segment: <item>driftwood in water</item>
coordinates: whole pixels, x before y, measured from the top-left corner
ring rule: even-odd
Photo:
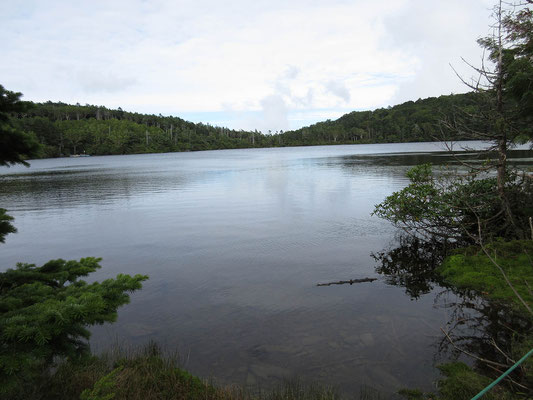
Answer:
[[[355,279],[344,281],[340,281],[325,283],[318,283],[317,286],[325,286],[336,285],[349,284],[351,285],[355,283],[372,282],[378,279],[376,278],[365,278],[361,279]]]

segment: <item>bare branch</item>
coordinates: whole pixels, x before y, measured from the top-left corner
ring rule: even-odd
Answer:
[[[529,295],[533,297],[533,290],[532,292],[531,288],[526,280],[524,280],[524,282],[528,290]]]
[[[475,91],[479,90],[479,87],[471,84],[464,80],[464,79],[456,70],[451,63],[449,64],[452,69],[457,77],[459,78],[464,85]]]
[[[506,368],[509,366],[496,362],[483,358],[477,356],[457,346],[450,337],[448,333],[441,327],[440,329],[444,334],[450,343],[455,349],[464,354],[477,360],[487,364],[504,368]]]
[[[507,379],[513,384],[519,387],[524,390],[529,390],[529,387],[528,387],[517,382],[510,377],[510,375],[509,375],[505,378]],[[488,365],[488,367],[495,371],[500,375],[503,374],[504,371],[502,371],[499,369],[490,365]]]
[[[500,348],[497,344],[493,337],[490,338],[490,343],[494,346],[499,353],[503,355],[506,360],[512,364],[516,363],[517,362],[513,359],[502,350]]]

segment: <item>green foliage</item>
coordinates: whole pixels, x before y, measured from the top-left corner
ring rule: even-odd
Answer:
[[[248,389],[238,385],[226,386],[216,386],[194,376],[180,367],[178,358],[174,355],[163,354],[157,344],[152,342],[140,349],[129,349],[125,351],[119,348],[103,355],[82,360],[68,360],[59,365],[57,371],[45,382],[37,396],[29,396],[25,400],[49,399],[60,400],[78,400],[82,392],[87,399],[111,398],[115,400],[144,400],[149,399],[192,400],[338,400],[342,398],[337,391],[330,387],[317,384],[305,384],[296,378],[284,381],[270,390],[255,388]],[[363,386],[359,394],[352,398],[362,400],[378,400],[386,398],[371,388]]]
[[[86,276],[100,267],[98,258],[84,258],[79,261],[52,260],[40,267],[30,264],[18,264],[15,269],[10,269],[0,274],[0,389],[5,392],[16,391],[21,384],[32,380],[53,365],[54,360],[61,358],[74,358],[88,355],[89,349],[86,340],[91,336],[87,326],[116,321],[118,307],[129,302],[129,297],[127,293],[140,289],[142,281],[146,280],[148,276],[138,275],[133,277],[121,274],[114,279],[108,279],[102,282],[88,283],[78,278]]]
[[[0,87],[0,166],[11,165],[19,163],[27,165],[25,158],[37,155],[40,147],[34,136],[14,127],[12,123],[11,114],[25,111],[28,107],[29,103],[20,100],[22,94],[6,90],[1,84]],[[15,228],[10,222],[14,219],[7,214],[5,209],[0,208],[0,243],[4,243],[6,234],[17,232]]]
[[[10,223],[15,219],[7,214],[5,209],[1,208],[0,209],[0,243],[4,243],[5,241],[5,236],[10,233],[14,233],[18,230]]]
[[[428,164],[413,167],[407,174],[411,183],[405,188],[389,196],[381,203],[376,206],[373,214],[390,221],[397,226],[409,228],[417,232],[423,233],[427,230],[436,235],[441,235],[452,236],[456,224],[453,218],[453,211],[444,199],[446,192],[439,189],[436,185],[431,172],[431,166]],[[437,230],[437,222],[441,222]]]
[[[291,380],[286,380],[269,393],[263,394],[263,398],[270,400],[284,400],[288,399],[293,400],[340,400],[340,395],[333,388],[316,385],[305,385],[297,379],[293,379]],[[361,400],[380,400],[380,393],[370,388],[363,386],[358,397],[357,398]]]
[[[464,363],[460,362],[451,362],[453,363],[442,364],[437,367],[445,377],[439,380],[437,386],[438,390],[437,393],[425,393],[417,389],[403,389],[398,392],[400,395],[408,400],[470,400],[493,381],[489,378],[477,373]],[[512,394],[503,387],[497,386],[483,396],[483,400],[506,400],[517,399]]]
[[[499,303],[503,306],[511,306],[512,309],[505,307],[498,307],[505,314],[523,317],[524,321],[531,321],[531,316],[503,278],[502,273],[479,247],[473,246],[455,250],[437,270],[446,282],[458,288],[473,291],[490,301]],[[533,296],[529,283],[533,281],[533,240],[522,240],[506,241],[496,240],[484,246],[486,250],[494,261],[501,267],[514,288],[529,306],[533,306]],[[450,364],[440,368],[448,378],[442,381],[439,388],[444,400],[453,397],[456,392],[463,393],[463,398],[469,398],[492,380],[478,374],[467,367],[459,364]],[[518,360],[533,347],[533,337],[527,323],[513,330],[512,341],[499,343],[511,359]],[[527,394],[520,394],[521,390],[512,389],[512,394],[508,391],[510,387],[504,381],[483,397],[498,399],[529,398]],[[515,375],[514,379],[526,387],[530,387],[533,380],[533,360],[528,359],[521,365],[519,374]],[[497,332],[494,338],[503,337],[503,332]],[[499,362],[504,363],[509,363],[510,359],[506,357]],[[505,329],[506,325],[499,325],[499,330]],[[493,375],[492,379],[496,378],[501,372]]]
[[[123,371],[123,366],[121,366],[116,368],[108,374],[101,378],[95,383],[93,388],[84,390],[81,394],[80,400],[110,400],[115,397],[115,393],[113,393],[113,390],[116,385],[116,376],[122,369]]]
[[[460,288],[471,289],[493,300],[512,302],[517,308],[524,308],[509,286],[503,279],[500,271],[478,247],[468,247],[470,248],[456,250],[456,254],[449,256],[437,270],[448,283]],[[533,240],[516,240],[511,242],[495,241],[485,246],[492,258],[499,264],[506,274],[513,286],[527,303],[533,306],[533,295],[528,286],[533,286]]]
[[[177,358],[164,356],[156,343],[150,342],[139,352],[119,355],[118,359],[113,364],[115,372],[109,380],[105,376],[94,383],[93,392],[99,387],[108,387],[101,394],[116,396],[116,399],[143,399],[150,398],[173,399],[189,399],[194,400],[219,398],[216,388],[177,366]]]
[[[455,362],[437,366],[446,378],[439,381],[438,385],[439,399],[446,400],[469,400],[477,394],[493,381],[489,378],[475,372],[465,364],[460,362]],[[500,387],[496,387],[492,390],[483,396],[483,400],[499,400],[509,399],[513,398]]]
[[[30,103],[24,102],[20,100],[22,94],[6,90],[1,84],[0,87],[0,165],[10,165],[20,163],[27,165],[23,158],[36,155],[39,149],[39,146],[34,136],[21,130],[15,128],[12,123],[10,115],[14,113],[20,113],[26,110]]]
[[[431,395],[423,393],[423,392],[417,389],[402,389],[398,391],[399,396],[400,395],[408,400],[424,400],[428,399],[432,396]]]
[[[511,355],[514,360],[519,360],[533,348],[533,332],[529,332],[524,335],[517,335],[513,338],[514,340],[511,347]],[[522,380],[533,384],[533,359],[530,355],[520,366],[520,373]]]
[[[43,388],[46,397],[57,399],[77,399],[81,395],[81,400],[100,400],[109,399],[120,400],[171,399],[210,400],[231,398],[230,392],[225,389],[218,389],[177,366],[177,359],[163,355],[156,343],[150,343],[142,350],[119,355],[110,359],[105,355],[101,357],[94,357],[86,361],[69,360],[60,365],[57,371]]]
[[[527,7],[506,16],[503,25],[506,35],[506,39],[513,43],[512,48],[506,49],[504,55],[505,69],[506,75],[503,83],[508,100],[511,103],[518,118],[518,138],[524,141],[533,139],[533,32],[533,10]]]
[[[410,169],[406,174],[410,181],[415,184],[431,184],[433,181],[432,168],[431,164],[422,164]]]
[[[25,112],[14,110],[11,115],[18,129],[31,133],[38,138],[43,150],[42,157],[79,154],[121,154],[162,152],[274,146],[277,142],[273,136],[262,135],[258,132],[232,130],[200,123],[196,124],[173,116],[168,117],[127,112],[120,109],[114,110],[99,106],[57,103],[49,102],[45,103],[32,103],[33,107]]]
[[[57,366],[53,374],[45,375],[45,379],[40,382],[35,382],[35,385],[38,389],[40,396],[33,396],[25,392],[25,400],[36,400],[41,398],[50,399],[73,399],[78,400],[82,392],[86,390],[92,391],[98,381],[114,370],[119,365],[112,362],[107,354],[99,356],[93,356],[60,361]],[[116,379],[111,379],[115,383]]]
[[[406,102],[392,107],[377,109],[373,111],[356,111],[346,114],[334,121],[329,120],[283,134],[283,141],[286,145],[348,143],[381,143],[427,141],[433,141],[442,137],[442,127],[440,123],[443,119],[452,117],[459,110],[470,113],[479,111],[480,97],[475,93],[448,95]],[[460,132],[448,132],[454,140],[466,139],[465,135]],[[471,124],[471,128],[481,128],[477,122]]]
[[[434,237],[472,243],[478,238],[480,228],[483,235],[489,238],[494,237],[519,238],[528,236],[528,218],[533,215],[533,188],[530,182],[515,174],[509,174],[506,188],[508,200],[515,219],[513,227],[506,224],[501,212],[501,199],[498,193],[496,178],[488,177],[481,178],[475,174],[459,174],[444,170],[437,176],[433,173],[430,165],[426,164],[414,167],[406,173],[410,180],[410,184],[402,190],[395,192],[375,207],[373,214],[390,221],[396,226],[410,232],[427,237]]]
[[[264,134],[257,131],[238,131],[201,123],[195,124],[174,116],[149,115],[109,109],[101,106],[57,103],[35,103],[29,111],[14,110],[10,113],[18,128],[37,137],[41,147],[43,157],[85,153],[90,154],[122,154],[239,148],[339,144],[423,141],[432,141],[442,132],[438,122],[445,116],[452,116],[458,108],[467,112],[477,111],[479,107],[478,95],[472,94],[459,94],[408,102],[385,109],[349,113],[334,121],[330,120],[293,131]],[[462,139],[461,135],[455,135],[455,139]]]

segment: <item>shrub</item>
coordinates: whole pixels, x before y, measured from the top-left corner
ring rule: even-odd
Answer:
[[[88,326],[116,320],[118,307],[129,302],[128,293],[141,288],[141,282],[149,277],[142,275],[131,276],[120,274],[114,279],[109,279],[102,282],[88,283],[78,278],[86,276],[100,267],[98,258],[88,257],[78,261],[52,260],[40,267],[30,264],[18,264],[15,269],[10,269],[0,274],[0,394],[8,394],[12,396],[26,383],[32,382],[53,366],[56,360],[66,358],[72,359],[90,355],[87,340],[90,336]]]

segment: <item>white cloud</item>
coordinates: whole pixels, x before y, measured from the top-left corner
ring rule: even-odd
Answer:
[[[138,111],[179,115],[185,112],[209,111],[241,113],[255,112],[263,117],[236,119],[250,129],[251,122],[258,128],[285,129],[297,126],[295,115],[317,115],[318,110],[331,110],[331,115],[337,115],[339,110],[368,109],[425,96],[456,92],[462,89],[447,64],[464,56],[474,61],[479,53],[475,40],[487,31],[488,1],[354,0],[235,1],[179,0],[123,0],[91,2],[52,0],[46,2],[22,0],[0,4],[0,51],[3,56],[0,71],[3,86],[24,93],[27,99],[103,104]]]
[[[326,83],[326,90],[336,96],[337,96],[342,99],[345,103],[349,103],[350,99],[350,92],[344,83],[340,81],[330,81]]]
[[[77,79],[83,90],[88,93],[109,92],[107,93],[121,92],[125,90],[136,83],[136,79],[118,76],[113,73],[102,71],[93,71],[83,70],[78,73]]]
[[[460,0],[436,1],[410,0],[401,12],[386,19],[385,23],[389,30],[389,40],[385,45],[392,47],[399,47],[410,53],[417,61],[415,70],[411,77],[398,85],[398,90],[391,103],[396,103],[444,94],[464,92],[468,90],[456,76],[450,64],[463,76],[468,76],[472,73],[461,60],[462,56],[476,64],[480,59],[482,53],[475,40],[488,33],[492,0],[466,1]]]
[[[263,126],[260,126],[260,130],[264,131],[273,130],[271,131],[287,130],[289,126],[288,119],[288,109],[282,97],[278,95],[270,95],[261,100],[260,105],[261,103],[263,117],[261,122]]]

